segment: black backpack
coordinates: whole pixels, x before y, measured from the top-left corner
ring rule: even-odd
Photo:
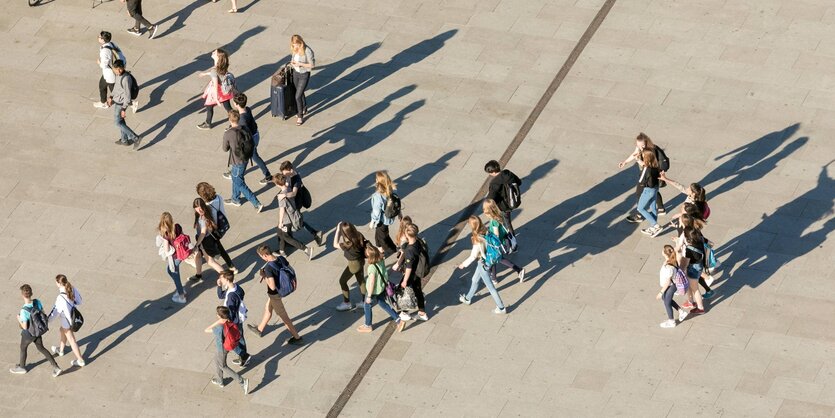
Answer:
[[[237,143],[234,149],[235,157],[241,161],[249,161],[252,157],[255,147],[252,135],[246,128],[238,127],[236,132],[237,136]]]
[[[660,147],[656,146],[655,149],[656,158],[658,162],[660,171],[665,171],[669,170],[670,166],[670,161],[668,157],[664,151]]]
[[[510,180],[503,184],[503,193],[504,203],[508,210],[518,208],[521,204],[521,192],[520,188],[521,184],[521,180],[513,173],[508,170],[504,171],[510,176]]]
[[[125,71],[126,77],[129,77],[131,81],[130,86],[130,90],[129,92],[131,101],[136,100],[138,96],[140,88],[138,83],[134,76],[129,72]]]
[[[38,300],[36,298],[33,302],[33,307],[24,307],[25,310],[30,313],[30,318],[27,325],[27,330],[32,337],[39,337],[45,334],[48,330],[48,316],[40,309],[35,309],[34,306]]]
[[[312,204],[312,197],[308,189],[302,184],[297,193],[295,198],[296,208],[302,208],[309,209]]]
[[[71,307],[70,314],[70,326],[72,331],[76,332],[80,330],[84,323],[84,319],[82,314],[80,312],[75,306],[66,296],[62,295],[65,299],[69,303]]]
[[[401,213],[401,201],[399,197],[396,193],[392,192],[388,198],[385,205],[384,210],[384,214],[387,218],[392,219],[400,215]]]
[[[418,260],[415,273],[418,278],[423,278],[429,275],[431,267],[429,258],[429,254],[428,245],[424,238],[418,238],[417,243],[416,243],[419,251],[418,254]]]

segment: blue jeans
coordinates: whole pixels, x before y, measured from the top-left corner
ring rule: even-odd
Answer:
[[[372,324],[372,307],[376,302],[391,318],[395,320],[395,322],[399,321],[399,316],[393,309],[385,300],[386,296],[385,292],[375,296],[370,296],[371,300],[371,303],[364,303],[365,325],[370,327]]]
[[[703,270],[703,266],[699,263],[694,264],[691,262],[688,266],[686,272],[687,278],[699,280]]]
[[[122,108],[121,105],[114,103],[112,107],[114,110],[114,118],[115,124],[120,131],[120,139],[123,143],[135,141],[138,137],[135,133],[131,128],[126,125],[125,119],[121,117],[121,112]]]
[[[244,180],[244,176],[246,165],[244,164],[234,164],[231,169],[232,185],[232,194],[231,199],[236,202],[239,202],[241,195],[254,205],[256,207],[260,206],[260,203],[256,197],[246,184]]]
[[[245,339],[244,334],[244,323],[239,323],[241,324],[237,324],[239,328],[241,333],[241,337],[238,344],[233,351],[240,357],[245,355],[249,355],[247,351]],[[238,315],[235,312],[234,315]]]
[[[673,298],[676,291],[676,285],[671,283],[663,294],[662,300],[669,320],[673,320],[673,309],[680,311],[680,307]]]
[[[650,226],[653,227],[657,225],[657,214],[656,197],[658,190],[657,188],[653,188],[645,187],[639,197],[637,209],[642,216],[650,222]]]
[[[251,159],[259,168],[262,172],[265,178],[270,178],[271,174],[262,158],[258,155],[258,147],[260,139],[260,135],[257,131],[253,136],[253,141],[255,146],[253,149],[253,153]]]
[[[223,326],[214,326],[213,331],[217,349],[215,357],[216,374],[218,379],[223,380],[225,375],[231,376],[236,382],[242,382],[240,375],[230,368],[228,366],[226,362],[227,354],[223,347]]]
[[[478,261],[475,271],[473,275],[470,289],[466,296],[467,300],[471,301],[476,291],[477,291],[479,279],[484,283],[494,300],[498,308],[503,309],[504,305],[496,289],[492,283],[490,276],[482,261]]]
[[[179,269],[181,262],[181,260],[177,260],[175,257],[174,262],[174,271],[169,270],[167,266],[166,269],[167,272],[172,279],[175,285],[176,290],[178,295],[184,295],[184,290],[182,286],[180,274]]]

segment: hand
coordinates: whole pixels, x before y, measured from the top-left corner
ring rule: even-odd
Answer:
[[[398,264],[394,264],[392,267],[393,270],[395,271],[399,271],[400,267],[400,265]]]
[[[370,230],[374,230],[375,229],[375,225],[373,221],[369,223],[369,228]]]
[[[401,286],[404,290],[407,286],[406,281],[404,281],[401,284]]]
[[[190,242],[188,246],[189,250],[193,250],[195,248],[195,244],[191,242]]]
[[[123,120],[126,116],[126,113],[124,109],[120,111],[120,116]]]
[[[623,161],[619,163],[618,166],[619,168],[623,168],[625,165],[625,161],[624,163]]]
[[[659,174],[659,178],[663,180],[667,180],[665,171],[661,171]]]
[[[112,105],[113,101],[112,102],[112,97],[108,97],[107,101],[107,105],[110,106]]]
[[[97,59],[96,61],[98,66],[99,65],[100,67],[101,61],[100,63],[100,59]]]
[[[371,298],[369,297],[367,297],[365,301],[366,304],[371,304]]]
[[[456,267],[459,269],[464,269],[464,268],[463,264],[460,264]]]
[[[660,291],[656,296],[656,300],[660,300],[662,298],[662,294]]]

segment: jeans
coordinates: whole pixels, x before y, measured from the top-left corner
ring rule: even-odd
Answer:
[[[231,200],[239,203],[241,195],[256,207],[260,206],[260,203],[256,197],[246,184],[244,178],[246,164],[234,164],[231,169],[232,187]]]
[[[34,343],[38,351],[41,352],[54,368],[59,368],[51,353],[44,347],[41,336],[37,337],[33,337],[27,330],[21,330],[20,355],[20,361],[18,366],[25,367],[27,359],[28,346],[33,343]]]
[[[120,131],[120,136],[121,142],[126,143],[130,143],[134,141],[138,138],[137,134],[130,128],[127,125],[124,118],[121,117],[122,105],[115,103],[112,107],[114,110],[114,118],[115,124]]]
[[[108,98],[108,91],[112,92],[113,86],[114,88],[114,83],[108,83],[102,75],[99,81],[99,87],[100,99],[101,103],[106,103]]]
[[[656,207],[659,209],[664,208],[664,205],[662,196],[659,189],[659,191],[656,195]],[[643,186],[639,184],[636,188],[636,197],[640,198],[640,196],[643,192],[644,186]]]
[[[522,268],[506,258],[503,258],[498,262],[504,265],[513,269],[517,273],[521,272]],[[498,263],[491,266],[489,272],[492,280],[496,280],[497,271],[498,267]]]
[[[378,224],[375,229],[375,245],[378,247],[382,247],[385,253],[393,253],[397,251],[397,249],[389,234],[389,226],[382,224]]]
[[[207,105],[206,107],[205,105],[206,111],[206,122],[210,127],[212,124],[213,115],[214,111],[214,107],[217,105]],[[229,101],[223,101],[225,102],[221,102],[221,104],[227,112],[227,113],[232,110],[231,103],[230,105]]]
[[[515,231],[512,225],[511,220],[511,211],[505,211],[503,212],[504,220],[504,224],[506,227],[509,233],[515,235]]]
[[[294,238],[291,232],[287,232],[281,229],[282,228],[277,228],[276,232],[279,243],[279,251],[284,253],[285,247],[285,243],[288,243],[292,246],[304,252],[307,248],[303,243]]]
[[[350,302],[350,291],[348,286],[348,282],[353,275],[358,282],[360,289],[361,295],[366,295],[365,281],[363,275],[363,260],[348,260],[348,264],[339,278],[339,283],[342,291],[343,301],[347,303]]]
[[[169,275],[173,281],[176,289],[177,294],[184,295],[184,290],[182,286],[180,273],[179,268],[180,268],[181,260],[177,260],[176,258],[173,260],[174,264],[174,271],[169,270],[166,266],[166,271]]]
[[[695,264],[691,262],[687,267],[686,274],[689,279],[698,280],[700,277],[703,270],[703,266],[699,263],[695,263]]]
[[[304,93],[307,87],[308,82],[310,77],[310,72],[302,73],[294,71],[293,74],[293,81],[295,85],[296,90],[295,97],[297,109],[297,114],[300,119],[307,109],[306,102],[306,98]]]
[[[241,333],[241,337],[239,343],[233,351],[243,360],[244,357],[249,356],[246,345],[244,333],[244,325],[245,324],[241,323],[237,324],[239,328]],[[237,315],[237,313],[234,314]]]
[[[668,319],[673,320],[674,318],[673,313],[673,309],[680,310],[679,305],[672,299],[676,291],[676,285],[672,284],[668,286],[663,295],[662,300],[665,307],[667,313]]]
[[[504,305],[496,289],[493,285],[484,263],[479,261],[475,269],[472,279],[470,289],[466,296],[466,299],[471,301],[478,287],[479,279],[484,283],[494,300],[499,309],[504,309]]]
[[[230,376],[236,381],[240,383],[242,382],[242,378],[235,371],[228,367],[226,360],[227,358],[227,353],[223,347],[223,326],[215,326],[213,329],[213,333],[215,337],[216,345],[216,351],[215,362],[217,378],[222,382],[224,378],[224,374],[228,374]]]
[[[422,289],[422,279],[418,277],[412,272],[411,276],[407,282],[407,286],[411,287],[415,294],[418,310],[425,313],[425,297],[424,293]]]
[[[386,296],[385,292],[375,296],[370,296],[371,300],[371,303],[364,303],[365,325],[370,327],[372,324],[372,307],[376,302],[390,317],[396,321],[399,321],[399,316],[389,304],[385,300]]]
[[[651,227],[655,227],[657,224],[657,213],[656,198],[658,190],[657,188],[644,187],[639,198],[637,207],[638,211],[645,219],[649,221]]]
[[[127,2],[127,9],[131,17],[135,19],[134,29],[140,30],[140,24],[144,24],[147,28],[153,26],[148,20],[143,17],[142,12],[141,4],[141,0],[131,0]]]
[[[262,172],[265,178],[271,178],[271,174],[262,158],[258,155],[258,147],[260,139],[260,133],[256,132],[253,136],[253,141],[255,146],[253,149],[253,153],[251,159],[259,168]]]

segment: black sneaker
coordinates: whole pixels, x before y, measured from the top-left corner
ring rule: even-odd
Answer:
[[[129,33],[136,36],[140,36],[141,34],[141,30],[136,28],[130,28],[126,30]]]
[[[197,128],[201,130],[207,130],[211,129],[211,127],[208,123],[204,122],[198,125],[197,124]]]
[[[194,275],[188,278],[189,281],[197,281],[202,279],[202,275]]]
[[[318,246],[323,246],[324,242],[324,236],[323,232],[319,231],[317,231],[314,236],[315,242],[316,242]]]
[[[645,219],[639,214],[634,214],[626,217],[626,221],[632,223],[639,223],[643,221]]]
[[[150,32],[149,39],[154,39],[158,30],[158,25],[155,25],[150,28],[149,29],[149,34]]]
[[[303,343],[303,337],[300,336],[299,338],[292,337],[287,340],[286,343],[289,345],[302,345]]]
[[[273,177],[269,176],[259,181],[260,186],[261,185],[266,185],[270,183]]]

